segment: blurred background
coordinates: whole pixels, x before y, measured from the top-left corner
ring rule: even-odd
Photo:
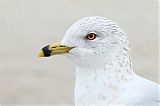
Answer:
[[[77,20],[86,16],[98,15],[99,16],[104,16],[117,22],[121,27],[127,34],[129,38],[131,44],[132,54],[133,63],[135,72],[139,75],[158,83],[158,0],[0,0],[0,72],[0,104],[5,105],[20,104],[27,105],[31,105],[35,104],[40,105],[74,105],[74,92],[75,68],[73,64],[65,57],[61,56],[57,56],[50,58],[41,59],[37,57],[37,51],[42,47],[48,44],[59,41],[62,39],[67,29]]]

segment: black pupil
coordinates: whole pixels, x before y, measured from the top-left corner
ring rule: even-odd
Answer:
[[[92,34],[90,34],[90,38],[93,38],[95,36]]]

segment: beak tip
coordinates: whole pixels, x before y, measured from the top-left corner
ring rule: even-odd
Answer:
[[[42,50],[41,49],[38,53],[38,57],[44,57],[44,54]]]

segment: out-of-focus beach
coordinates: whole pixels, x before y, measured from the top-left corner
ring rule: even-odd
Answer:
[[[37,58],[37,51],[42,47],[48,44],[59,41],[63,38],[67,29],[76,21],[82,17],[95,15],[107,17],[117,22],[120,26],[127,34],[131,45],[132,55],[133,64],[135,72],[139,75],[158,83],[158,1],[154,0],[78,0],[31,0],[0,0],[0,70],[0,104],[4,105],[6,104],[10,105],[15,104],[31,105],[35,104],[40,105],[69,105],[74,104],[74,92],[75,68],[73,63],[63,56],[57,56],[49,58]]]

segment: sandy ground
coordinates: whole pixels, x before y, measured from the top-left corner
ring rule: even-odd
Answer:
[[[41,59],[37,58],[37,51],[42,47],[50,43],[60,41],[63,37],[67,29],[72,23],[81,18],[85,16],[98,15],[107,17],[116,21],[128,35],[131,44],[134,69],[137,74],[153,81],[158,82],[158,1],[154,0],[86,0],[78,0],[80,1],[72,0],[59,0],[55,1],[51,0],[0,0],[0,46],[1,44],[0,53],[0,104],[7,104],[11,105],[16,104],[23,104],[28,105],[35,104],[40,105],[44,104],[57,105],[70,105],[74,103],[74,81],[75,77],[74,66],[66,57],[60,56],[56,56],[51,58],[45,59]]]

